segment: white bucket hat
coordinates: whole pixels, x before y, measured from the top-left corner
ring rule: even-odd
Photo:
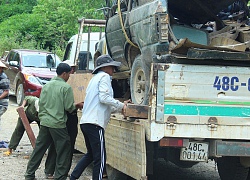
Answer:
[[[66,60],[61,63],[65,63],[72,67],[74,67],[78,66],[69,60]]]
[[[103,55],[99,56],[96,60],[96,67],[93,71],[92,74],[96,74],[98,72],[99,68],[108,66],[112,66],[119,67],[121,64],[121,62],[114,61],[109,55]]]
[[[7,67],[1,60],[0,63],[0,67],[4,67],[2,68],[7,69]]]

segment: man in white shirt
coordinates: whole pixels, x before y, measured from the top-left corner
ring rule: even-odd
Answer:
[[[115,68],[120,66],[121,62],[114,61],[109,55],[102,55],[97,58],[96,63],[96,67],[92,72],[94,75],[89,84],[86,90],[86,96],[84,102],[84,106],[82,112],[82,116],[80,122],[80,127],[85,139],[86,149],[87,147],[87,153],[83,156],[74,169],[70,177],[70,180],[74,180],[79,178],[86,167],[92,162],[94,163],[93,171],[92,180],[101,180],[106,162],[106,153],[105,144],[104,131],[110,119],[111,113],[116,111],[119,112],[125,111],[126,105],[130,100],[126,101],[123,103],[113,98],[113,91],[111,83],[111,79]]]

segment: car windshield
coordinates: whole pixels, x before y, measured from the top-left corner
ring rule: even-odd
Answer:
[[[22,65],[26,67],[30,67],[45,68],[56,68],[61,61],[59,57],[57,55],[53,54],[48,54],[44,53],[42,54],[23,54],[22,57]]]

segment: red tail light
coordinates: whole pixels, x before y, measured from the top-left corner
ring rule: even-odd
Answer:
[[[189,141],[188,139],[176,138],[162,138],[160,141],[159,145],[163,147],[165,146],[166,147],[186,147]]]

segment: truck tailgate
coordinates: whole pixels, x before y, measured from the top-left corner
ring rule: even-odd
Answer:
[[[151,139],[159,139],[164,136],[173,137],[187,137],[225,139],[250,139],[250,79],[249,72],[250,68],[246,67],[221,66],[203,65],[164,64],[163,64],[154,65],[154,73],[157,72],[157,83],[151,83],[156,90],[156,117],[151,130]],[[155,68],[159,69],[156,71]]]

